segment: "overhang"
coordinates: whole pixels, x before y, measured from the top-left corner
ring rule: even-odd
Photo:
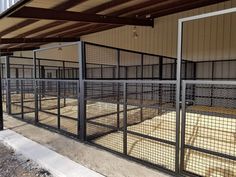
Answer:
[[[22,0],[0,15],[0,50],[5,53],[20,50],[26,50],[36,48],[43,44],[51,42],[69,42],[78,41],[81,36],[125,25],[142,26],[152,27],[154,24],[153,19],[163,16],[200,7],[221,2],[227,0],[155,0],[78,0]]]

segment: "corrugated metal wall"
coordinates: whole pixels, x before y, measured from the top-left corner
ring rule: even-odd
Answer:
[[[137,27],[138,38],[136,40],[133,35],[133,26],[126,26],[88,35],[82,37],[82,40],[105,45],[138,51],[150,53],[172,57],[176,57],[177,31],[177,20],[180,18],[219,10],[236,6],[236,0],[226,1],[226,2],[192,10],[158,18],[155,21],[155,28],[147,27]],[[236,59],[236,13],[225,15],[186,23],[184,29],[184,47],[183,58],[196,61],[209,60]]]

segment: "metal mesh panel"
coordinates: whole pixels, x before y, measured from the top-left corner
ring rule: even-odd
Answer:
[[[6,80],[2,79],[1,82],[1,86],[2,90],[1,88],[2,94],[2,104],[3,112],[6,112]]]
[[[33,80],[19,80],[20,83],[22,104],[22,118],[28,121],[34,122],[35,120],[35,104],[34,85],[35,84]]]
[[[86,72],[86,78],[89,79],[153,79],[168,80],[172,80],[176,78],[176,59],[172,58],[132,51],[104,46],[89,43],[85,43]],[[194,73],[193,63],[191,62],[183,61],[183,68],[187,69],[182,74],[184,78],[192,78]]]
[[[86,83],[86,93],[87,135],[88,140],[98,145],[106,148],[132,157],[145,162],[160,166],[173,171],[175,170],[175,151],[176,145],[175,141],[176,135],[176,119],[175,100],[174,98],[176,89],[174,84],[141,83],[112,82],[90,81]]]
[[[36,61],[36,78],[47,79],[61,79],[65,78],[68,79],[72,79],[79,78],[78,71],[79,65],[78,67],[78,62],[74,61],[50,59],[42,58],[37,58]],[[23,79],[28,78],[34,78],[33,75],[33,60],[32,58],[22,57],[10,56],[9,58],[10,78],[14,78],[19,79],[19,78]],[[5,63],[5,62],[2,58],[2,62]],[[5,64],[2,64],[3,68]]]
[[[57,98],[58,94],[57,81],[38,81],[38,92],[37,90],[38,96],[38,108],[39,106],[38,118],[40,123],[57,128],[58,126],[57,112],[58,110],[58,99]],[[64,100],[59,100],[61,102]]]
[[[120,117],[122,113],[122,106],[120,105],[122,102],[122,95],[121,88],[122,90],[122,85],[118,83],[113,83],[91,82],[87,82],[86,85],[86,107],[87,127],[87,131],[88,139],[90,139],[113,131],[119,129],[120,123]]]
[[[10,104],[9,107],[10,105],[11,114],[15,115],[19,115],[21,112],[21,97],[19,85],[19,81],[17,80],[8,80],[8,85],[7,83],[9,90],[8,88],[8,92],[10,100]]]
[[[23,78],[21,79],[28,78],[33,78],[33,65],[32,58],[26,58],[22,57],[10,56],[9,58],[10,78],[17,78],[15,79]]]
[[[78,81],[64,81],[54,80],[56,81],[50,80],[43,80],[38,82],[38,88],[39,112],[38,116],[39,118],[39,122],[42,124],[53,127],[65,132],[77,135],[78,129],[78,120],[79,122],[78,115]]]
[[[73,135],[78,135],[79,129],[79,117],[79,105],[78,101],[79,97],[79,81],[74,81],[70,80],[66,81],[62,80],[47,80],[17,79],[8,79],[6,83],[6,87],[9,92],[4,98],[5,99],[9,96],[9,101],[10,109],[9,113],[16,117],[33,123],[37,122],[41,125],[45,125]],[[5,107],[7,105],[5,102]]]
[[[78,94],[79,96],[78,89],[78,81],[76,82],[68,82],[58,81],[58,85],[60,92],[58,95],[59,98],[60,96],[60,106],[59,104],[60,110],[60,117],[59,122],[60,120],[60,124],[59,128],[64,131],[77,135],[78,128],[79,124],[78,125],[79,118],[78,120],[79,111],[79,107]]]
[[[184,129],[185,133],[184,152],[184,160],[183,169],[188,172],[203,176],[235,176],[236,172],[236,145],[235,141],[236,135],[236,102],[235,98],[236,94],[236,85],[204,84],[188,84],[186,90],[186,101],[185,124]]]
[[[175,99],[172,98],[175,96],[175,85],[171,84],[127,84],[127,105],[137,107],[136,112],[131,113],[127,112],[127,124],[128,138],[127,142],[128,146],[128,155],[168,169],[174,171],[175,165],[175,149],[176,127],[176,122]]]

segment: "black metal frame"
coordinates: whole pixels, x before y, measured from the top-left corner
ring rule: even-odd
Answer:
[[[225,113],[210,112],[212,111],[207,112],[206,110],[201,111],[191,110],[191,105],[186,104],[190,100],[194,100],[194,102],[195,102],[196,97],[194,92],[194,97],[191,97],[191,94],[193,94],[192,89],[198,87],[205,89],[212,90],[203,98],[210,98],[210,103],[205,104],[210,107],[215,106],[212,104],[212,100],[215,99],[227,100],[231,100],[235,101],[235,97],[233,100],[230,96],[224,97],[214,97],[213,94],[213,90],[218,89],[223,89],[227,91],[234,90],[234,92],[236,87],[236,83],[234,80],[233,82],[229,81],[200,81],[194,80],[186,81],[188,80],[184,81],[183,80],[182,91],[182,105],[181,103],[182,111],[182,116],[181,121],[182,119],[181,128],[182,132],[181,133],[181,149],[180,172],[188,176],[196,176],[203,175],[188,170],[184,168],[185,160],[185,150],[189,149],[198,152],[218,158],[220,158],[224,159],[222,163],[226,163],[225,161],[229,160],[234,161],[236,162],[236,156],[234,156],[230,154],[220,152],[216,150],[209,149],[204,147],[199,147],[196,145],[191,145],[186,142],[186,132],[187,126],[191,126],[186,124],[187,120],[187,118],[186,114],[189,113],[195,113],[207,116],[218,116],[222,119],[221,123],[226,120],[235,119],[236,117],[234,114],[229,112],[227,116]],[[218,125],[213,123],[215,125],[211,125],[210,129],[214,129],[215,128],[213,127]],[[235,104],[233,103],[232,103],[231,107],[236,108]],[[228,172],[224,173],[223,171],[224,175],[229,176]],[[232,88],[227,88],[227,86],[232,86]],[[188,116],[188,121],[190,121],[191,115],[189,118]],[[219,87],[220,85],[225,87],[226,88]],[[224,105],[227,109],[229,107],[225,105]],[[196,85],[193,88],[192,85]],[[206,135],[209,132],[205,132]],[[216,135],[219,132],[215,132]],[[219,130],[217,131],[220,131],[220,129],[218,126]],[[198,103],[194,103],[193,104],[197,104]],[[197,164],[197,160],[196,158],[196,162]],[[224,104],[223,102],[222,105]],[[217,135],[220,136],[222,135]]]
[[[0,92],[0,130],[3,130],[3,120],[4,122],[3,117],[3,110],[2,99],[3,101],[2,96],[2,78],[0,74],[0,87],[1,85]],[[2,71],[2,69],[0,66],[0,71]]]
[[[45,78],[45,67],[55,67],[51,66],[42,65],[41,61],[56,61],[51,59],[38,59],[35,54],[33,80],[32,78],[26,79],[24,73],[22,79],[18,77],[12,79],[10,72],[11,66],[9,60],[10,57],[6,57],[5,65],[6,71],[6,89],[7,113],[17,115],[11,112],[11,104],[16,104],[17,102],[11,101],[11,92],[16,91],[20,96],[20,106],[21,104],[20,118],[25,121],[24,112],[24,107],[26,107],[24,99],[25,82],[31,80],[34,84],[35,117],[34,124],[58,131],[77,138],[81,141],[101,147],[102,146],[92,142],[92,139],[103,136],[111,132],[104,133],[93,136],[87,136],[87,123],[93,123],[108,128],[115,129],[113,131],[122,131],[124,135],[123,142],[123,153],[118,153],[111,149],[104,147],[103,148],[121,155],[133,160],[143,163],[149,166],[167,171],[172,174],[179,175],[178,171],[173,171],[165,168],[160,165],[151,163],[134,157],[130,157],[127,153],[127,134],[132,134],[136,136],[141,136],[142,138],[146,138],[175,146],[177,143],[159,138],[148,137],[142,134],[128,130],[127,118],[129,109],[126,107],[131,104],[127,102],[128,96],[133,95],[140,100],[138,109],[140,109],[140,122],[146,121],[143,118],[143,107],[147,107],[143,102],[145,95],[151,93],[151,98],[154,99],[155,85],[157,79],[161,81],[172,82],[166,80],[175,80],[176,72],[176,59],[174,58],[150,54],[138,52],[94,44],[81,42],[78,47],[80,55],[79,58],[80,59],[79,66],[76,70],[78,77],[73,77],[69,80],[65,77],[66,61],[57,60],[63,64],[57,68],[57,79]],[[112,103],[116,104],[116,112],[114,112],[117,118],[115,126],[106,125],[101,123],[93,122],[94,119],[99,119],[103,116],[108,116],[106,115],[98,116],[87,120],[86,109],[86,105],[88,104],[88,100],[86,99],[88,87],[87,82],[100,82],[101,85],[94,84],[92,88],[89,88],[94,92],[101,92],[101,95],[95,95],[94,99],[109,103],[109,99],[115,94],[116,95],[115,99]],[[61,116],[61,99],[64,99],[63,104],[65,107],[66,103],[66,82],[72,82],[76,84],[76,88],[75,89],[77,94],[78,112],[77,119],[71,118],[77,122],[77,133],[73,134],[62,129]],[[42,108],[41,103],[42,99],[46,94],[46,86],[45,82],[56,82],[56,88],[57,92],[55,98],[57,102],[57,113],[53,113],[47,112],[57,117],[57,126],[55,127],[43,124],[39,120],[39,112],[45,112]],[[116,61],[115,65],[93,63],[87,63],[86,49],[86,45],[93,45],[99,47],[113,49],[117,52]],[[183,61],[184,71],[182,75],[182,80],[191,79],[195,80],[201,78],[197,77],[197,65],[204,62],[197,62]],[[141,58],[140,65],[125,66],[120,64],[120,55],[122,51],[140,54]],[[163,94],[164,84],[160,83],[158,89],[157,89],[160,101],[157,105],[149,105],[152,107],[160,108],[160,114],[164,114],[161,110],[162,106],[165,104]],[[88,65],[91,64],[98,65],[94,68],[100,70],[101,78],[89,77],[87,71],[89,70]],[[157,57],[159,60],[159,64],[152,64],[144,65],[144,55]],[[144,77],[144,66],[151,67],[151,77]],[[128,73],[129,67],[135,67],[135,78],[129,78]],[[104,77],[105,68],[112,68],[112,77],[108,78]],[[218,79],[228,79],[236,80],[236,78],[214,78],[214,69],[212,69],[212,74],[210,78],[202,78],[203,79],[209,79],[213,80]],[[129,93],[127,96],[127,88],[130,83],[134,84],[134,93]],[[170,77],[166,78],[164,76],[165,65],[166,66],[170,67]],[[213,65],[217,62],[221,62],[236,61],[234,60],[224,60],[222,61],[203,61]],[[151,84],[151,91],[145,91],[144,86],[147,82]],[[192,89],[192,95],[194,100],[200,96],[195,95],[195,90],[198,89],[194,86]],[[175,93],[171,93],[169,103],[173,104],[175,97]],[[159,68],[158,77],[154,77],[155,66]],[[3,128],[3,118],[0,114],[0,129]],[[125,68],[125,73],[123,78],[121,78],[121,68]],[[11,89],[11,81],[16,81],[15,87]],[[193,70],[189,76],[188,64]],[[24,71],[28,65],[20,65]],[[3,76],[3,64],[1,67],[1,76]],[[171,63],[165,63],[164,60],[171,60]],[[122,127],[121,115],[123,113],[123,125]],[[107,86],[106,83],[112,83],[111,86]],[[212,95],[211,99],[217,98]],[[170,90],[175,89],[172,86]],[[138,95],[139,91],[140,87],[140,95]],[[112,90],[112,94],[108,93]],[[182,163],[180,161],[180,169]],[[26,58],[31,60],[33,58]],[[77,64],[79,62],[72,62]],[[140,78],[138,72],[140,71]],[[64,118],[70,118],[65,116],[64,116]],[[73,74],[75,72],[71,70]],[[0,97],[2,100],[2,94]]]

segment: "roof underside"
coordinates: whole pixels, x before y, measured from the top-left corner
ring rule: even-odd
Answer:
[[[226,0],[163,0],[46,0],[23,0],[17,4],[6,12],[0,15],[0,47],[1,53],[7,54],[8,52],[26,50],[31,50],[49,42],[65,42],[78,41],[80,36],[97,32],[125,25],[129,25],[152,26],[154,18],[208,5],[221,2]]]

